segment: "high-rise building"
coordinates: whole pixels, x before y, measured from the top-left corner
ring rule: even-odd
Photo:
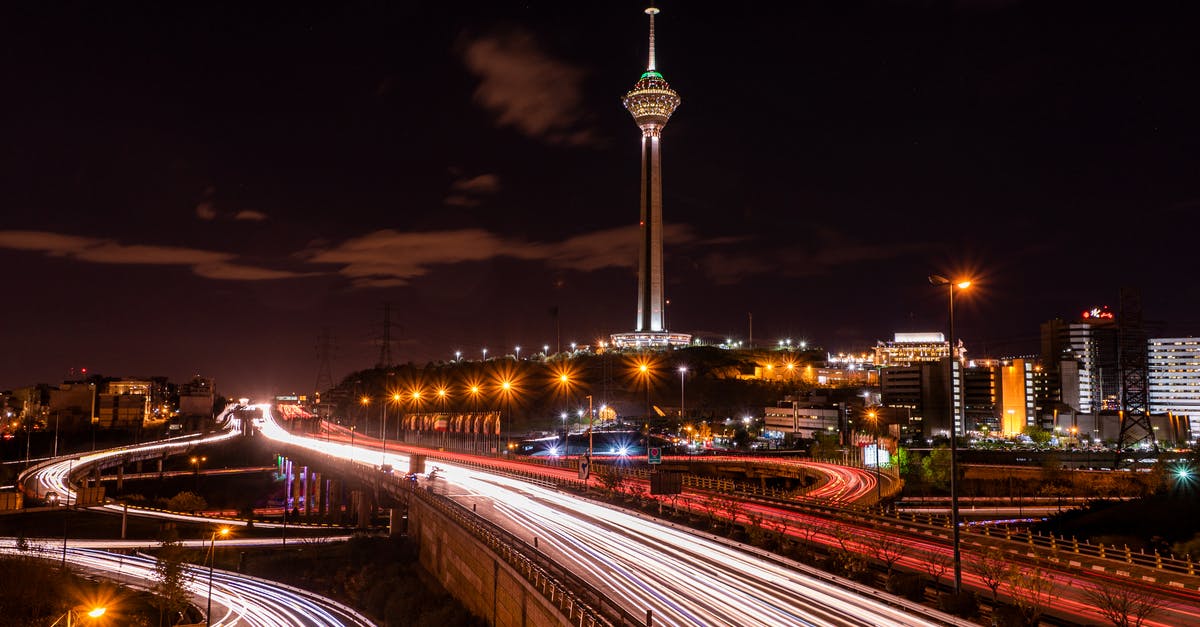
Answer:
[[[1148,343],[1149,371],[1149,399],[1151,412],[1155,414],[1169,414],[1183,419],[1189,433],[1179,435],[1183,439],[1190,440],[1200,432],[1200,337],[1182,337],[1178,338],[1151,338]]]
[[[649,51],[647,68],[622,101],[641,131],[641,162],[640,233],[637,318],[634,332],[615,334],[611,338],[617,347],[686,345],[690,343],[691,335],[667,332],[665,321],[661,157],[661,133],[671,115],[681,102],[679,97],[656,68],[654,19],[660,10],[651,6],[644,11],[649,17]]]
[[[1060,400],[1076,411],[1084,413],[1120,409],[1120,375],[1118,358],[1119,330],[1114,314],[1105,307],[1098,307],[1082,313],[1076,321],[1068,322],[1058,319],[1041,324],[1043,364],[1052,380],[1057,379],[1061,392]],[[1074,361],[1078,365],[1074,373],[1063,372],[1062,361]]]

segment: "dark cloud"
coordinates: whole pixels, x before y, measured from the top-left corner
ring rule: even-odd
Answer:
[[[210,201],[206,200],[197,204],[195,211],[197,217],[202,220],[210,221],[216,219],[217,215],[216,205]]]
[[[234,220],[245,221],[263,221],[267,219],[268,215],[260,211],[250,210],[243,210],[236,213],[233,217]]]
[[[506,237],[479,229],[404,233],[392,230],[379,231],[348,240],[336,246],[307,253],[309,263],[341,266],[338,272],[352,281],[356,287],[390,287],[407,284],[413,279],[427,274],[436,266],[489,260],[503,257],[531,261],[540,261],[559,269],[587,272],[616,267],[634,268],[637,262],[638,226],[609,229],[578,235],[553,243],[532,242]],[[700,242],[686,225],[676,225],[665,228],[665,236],[676,246]]]
[[[475,102],[496,115],[496,123],[502,127],[512,127],[526,135],[555,144],[586,145],[594,142],[594,132],[585,125],[581,83],[584,76],[583,70],[552,57],[541,49],[531,34],[522,30],[486,35],[468,41],[461,49],[466,68],[482,80],[474,93]]]
[[[482,196],[496,194],[500,189],[500,179],[498,175],[487,173],[468,178],[460,177],[451,184],[451,193],[444,199],[444,203],[451,206],[466,207],[472,207],[481,204]]]
[[[478,194],[492,194],[498,192],[500,188],[500,180],[497,174],[482,174],[474,177],[456,180],[451,187],[452,191]]]
[[[130,244],[122,244],[113,240],[82,237],[42,231],[15,231],[0,231],[0,248],[40,252],[51,256],[68,257],[81,261],[105,264],[140,265],[172,265],[189,266],[196,275],[214,279],[237,280],[267,280],[305,277],[313,274],[268,269],[234,263],[238,255],[184,247]]]

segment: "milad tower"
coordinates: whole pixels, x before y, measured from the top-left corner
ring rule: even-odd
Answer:
[[[649,51],[647,68],[631,90],[623,97],[622,102],[642,132],[641,145],[641,162],[640,233],[637,318],[634,332],[614,334],[610,337],[617,347],[660,347],[690,344],[690,334],[668,332],[665,323],[661,158],[661,133],[671,115],[680,104],[680,98],[656,69],[654,20],[660,9],[651,6],[644,11],[649,17]]]

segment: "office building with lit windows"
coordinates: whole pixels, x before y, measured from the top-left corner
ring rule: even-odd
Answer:
[[[1193,440],[1200,431],[1200,337],[1182,337],[1178,338],[1153,338],[1148,341],[1149,391],[1150,410],[1154,414],[1167,414],[1179,418],[1187,418],[1182,421],[1188,429],[1187,440]]]

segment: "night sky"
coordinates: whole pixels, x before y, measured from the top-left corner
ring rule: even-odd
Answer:
[[[556,340],[551,308],[558,307],[564,345],[633,329],[636,306],[639,132],[619,100],[646,67],[644,2],[598,2],[256,3],[6,3],[1,12],[0,258],[5,297],[0,323],[0,389],[62,380],[73,367],[107,375],[209,376],[229,396],[311,390],[318,376],[317,339],[326,327],[334,340],[333,378],[377,362],[385,301],[392,305],[395,362],[504,354],[520,343],[525,356]],[[1141,288],[1146,318],[1164,321],[1168,335],[1200,334],[1196,213],[1200,208],[1200,38],[1186,2],[868,2],[710,3],[663,0],[658,21],[658,67],[683,100],[663,135],[668,323],[672,330],[746,337],[751,311],[755,344],[791,337],[834,350],[861,350],[897,331],[942,330],[946,292],[927,285],[928,273],[969,274],[979,286],[960,300],[957,327],[974,356],[1035,352],[1039,322],[1116,301],[1121,286]]]

